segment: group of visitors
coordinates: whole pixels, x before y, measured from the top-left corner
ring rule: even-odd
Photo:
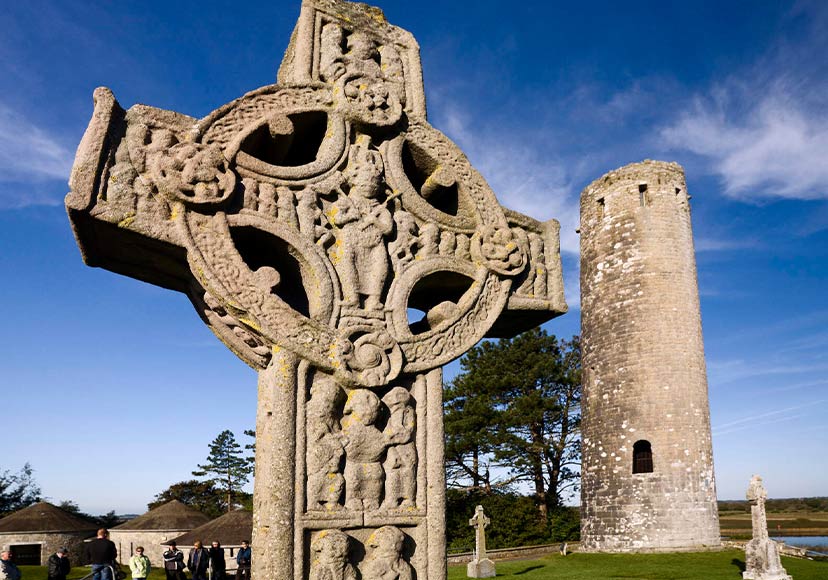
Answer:
[[[186,580],[185,567],[190,570],[193,580],[226,580],[226,569],[225,552],[218,541],[213,541],[210,548],[204,548],[201,541],[196,541],[189,553],[185,564],[184,553],[178,549],[175,541],[169,541],[167,550],[163,553],[164,567],[167,580]],[[114,570],[117,576],[120,572],[120,567],[116,564],[117,552],[115,544],[109,539],[108,529],[98,529],[95,539],[87,543],[85,551],[86,561],[91,564],[93,580],[121,580],[124,576],[122,572],[119,578],[111,578]],[[71,568],[68,549],[63,546],[47,560],[47,572],[48,580],[66,580]],[[142,546],[138,546],[129,561],[129,567],[133,580],[146,580],[151,570],[151,564]],[[251,560],[252,551],[248,541],[244,541],[236,556],[237,567],[235,580],[250,580]],[[12,561],[11,551],[3,550],[0,554],[0,580],[21,580],[21,571]]]
[[[205,548],[200,541],[196,541],[193,548],[189,551],[186,562],[186,568],[190,570],[193,580],[222,580],[226,580],[226,570],[225,553],[219,542],[213,541],[210,548]],[[185,580],[184,570],[185,566],[183,551],[179,550],[175,541],[168,542],[169,547],[163,554],[165,572],[167,580]],[[237,568],[235,576],[236,580],[250,580],[251,556],[252,551],[248,542],[244,541],[236,556]],[[135,575],[133,568],[133,578],[138,579]],[[132,560],[129,565],[132,569]]]

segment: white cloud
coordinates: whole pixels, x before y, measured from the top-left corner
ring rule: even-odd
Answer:
[[[59,202],[52,196],[36,190],[41,188],[31,186],[32,182],[42,182],[54,180],[67,181],[70,173],[73,155],[54,135],[32,123],[19,113],[0,103],[0,182],[16,182],[13,187],[3,186],[0,190],[0,208],[21,207],[29,205],[53,205]],[[26,187],[20,187],[18,183],[26,183]]]
[[[544,148],[537,143],[528,143],[526,133],[499,129],[493,132],[482,129],[474,130],[465,115],[455,108],[443,108],[437,125],[461,147],[474,166],[489,183],[501,203],[505,206],[540,220],[557,219],[561,224],[561,248],[563,252],[575,254],[579,253],[579,239],[576,233],[579,222],[579,199],[570,174],[564,162],[550,152],[548,158],[542,157],[540,153]]]
[[[766,95],[752,107],[744,118],[738,118],[729,102],[735,100],[733,90],[729,88],[727,97],[716,99],[697,98],[690,111],[682,113],[674,123],[662,130],[662,136],[668,145],[677,149],[684,149],[710,159],[711,170],[723,179],[727,196],[741,199],[778,197],[801,199],[828,199],[828,113],[824,110],[810,110],[795,98],[781,93]]]

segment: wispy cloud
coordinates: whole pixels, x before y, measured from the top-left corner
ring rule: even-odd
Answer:
[[[503,205],[542,220],[554,218],[561,222],[561,249],[565,252],[577,254],[579,250],[579,239],[576,233],[579,221],[579,209],[578,194],[566,164],[549,151],[549,157],[543,157],[538,153],[544,149],[536,143],[527,142],[527,135],[519,130],[514,131],[502,130],[492,133],[485,130],[473,129],[470,118],[454,107],[443,107],[437,125],[460,146],[476,168],[489,183]]]
[[[70,151],[56,136],[34,124],[19,113],[0,102],[0,209],[8,209],[36,205],[57,205],[61,200],[48,190],[48,182],[68,180],[73,158]]]
[[[694,240],[694,247],[697,252],[708,252],[725,251],[758,247],[759,243],[753,239],[729,239],[719,238],[701,237]]]
[[[736,119],[725,101],[698,98],[691,110],[682,114],[674,124],[663,129],[662,136],[669,145],[709,158],[712,170],[724,180],[724,192],[731,197],[744,199],[777,197],[803,199],[828,199],[828,110],[810,110],[794,96],[780,91],[765,97],[753,106],[743,120]],[[727,101],[737,100],[731,89],[725,89]]]
[[[705,160],[710,171],[721,178],[726,196],[743,200],[776,198],[799,199],[828,199],[828,83],[823,58],[817,57],[828,49],[823,27],[828,21],[828,11],[824,2],[799,2],[789,17],[802,17],[810,23],[806,28],[781,38],[753,63],[714,84],[706,93],[695,95],[674,118],[665,123],[660,134],[670,148],[692,152]]]
[[[809,412],[801,412],[802,409],[814,409],[825,403],[828,399],[820,399],[801,404],[771,411],[765,411],[745,416],[735,420],[712,426],[712,431],[714,436],[718,436],[758,427],[764,427],[771,424],[789,421],[807,416]]]

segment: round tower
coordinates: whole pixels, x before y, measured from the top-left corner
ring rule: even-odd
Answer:
[[[582,412],[583,443],[581,540],[583,550],[612,552],[697,550],[720,546],[720,537],[713,466],[706,373],[689,203],[683,170],[678,164],[647,160],[615,170],[590,184],[580,195],[581,285],[583,393]]]

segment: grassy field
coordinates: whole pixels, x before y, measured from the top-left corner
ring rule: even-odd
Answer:
[[[795,512],[784,512],[780,513],[767,513],[768,529],[771,535],[778,536],[795,536],[828,535],[828,513],[824,512],[811,513]],[[720,512],[720,523],[721,533],[726,536],[751,536],[751,517],[749,513],[741,512]]]
[[[600,554],[574,554],[564,557],[556,555],[537,560],[502,562],[497,562],[497,578],[520,580],[611,580],[619,579],[652,580],[740,580],[744,564],[744,552],[733,550],[720,552],[677,554],[620,555]],[[828,563],[803,560],[783,557],[783,565],[795,580],[828,580]],[[449,569],[448,580],[460,580],[466,578],[465,566],[454,566]]]
[[[497,578],[522,580],[740,580],[744,564],[744,552],[735,550],[719,552],[680,554],[614,555],[604,554],[574,554],[564,557],[556,554],[543,559],[503,562],[497,562]],[[783,565],[796,580],[828,580],[828,562],[817,562],[783,557]],[[23,580],[46,580],[46,567],[22,566]],[[450,566],[448,580],[466,579],[466,566]],[[89,573],[89,568],[73,568],[68,580],[78,580]],[[163,570],[153,569],[149,580],[164,580]]]

